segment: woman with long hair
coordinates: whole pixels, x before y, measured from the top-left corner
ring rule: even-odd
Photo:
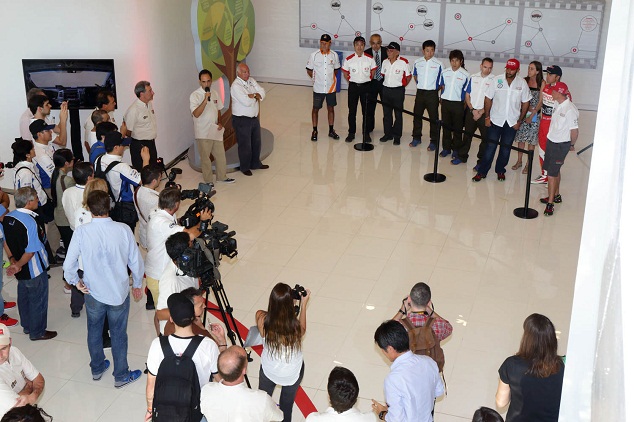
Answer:
[[[299,316],[296,315],[293,291],[289,285],[282,283],[277,283],[271,292],[267,311],[260,310],[256,311],[256,322],[260,335],[264,338],[259,377],[259,389],[264,391],[271,396],[276,385],[282,386],[279,406],[284,414],[283,422],[290,422],[296,393],[303,378],[304,368],[302,349],[302,339],[306,331],[306,308],[310,295],[310,290],[306,290],[306,294],[299,303]]]
[[[538,141],[538,136],[541,114],[541,110],[540,93],[545,85],[541,61],[532,61],[528,67],[528,72],[525,78],[530,90],[531,98],[529,102],[529,109],[526,117],[516,134],[515,140],[518,144],[518,148],[524,149],[526,144],[528,144],[528,150],[534,151]],[[518,157],[517,161],[512,167],[513,171],[522,167],[522,152],[518,152]],[[528,174],[528,162],[521,173]]]
[[[545,316],[535,313],[526,318],[523,325],[524,331],[518,353],[506,359],[499,369],[500,379],[496,395],[496,403],[499,408],[503,407],[510,403],[506,417],[506,422],[558,422],[559,411],[564,372],[564,363],[557,353],[558,344],[554,326],[550,320]]]
[[[53,215],[55,224],[58,228],[65,249],[69,247],[73,232],[62,205],[62,197],[63,193],[66,189],[75,185],[75,181],[71,176],[74,160],[73,152],[65,147],[56,151],[53,155],[53,162],[55,167],[51,177],[51,199],[54,209]],[[64,280],[64,289],[66,293],[71,293],[71,286]]]

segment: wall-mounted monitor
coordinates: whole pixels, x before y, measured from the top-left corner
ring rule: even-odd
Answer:
[[[34,87],[41,88],[50,99],[50,103],[54,109],[59,109],[62,102],[67,100],[70,109],[94,109],[96,105],[95,101],[98,92],[102,90],[112,91],[116,95],[114,59],[22,59],[25,87],[27,92]]]

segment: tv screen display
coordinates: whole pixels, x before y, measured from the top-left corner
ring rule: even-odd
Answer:
[[[114,63],[114,59],[22,59],[25,87],[27,92],[32,88],[39,88],[43,90],[49,99],[53,109],[59,109],[63,101],[68,101],[69,109],[94,109],[96,105],[96,97],[98,92],[104,90],[113,91],[116,101],[116,93]]]

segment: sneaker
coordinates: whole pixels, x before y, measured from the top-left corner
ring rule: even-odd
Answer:
[[[329,137],[335,139],[335,140],[339,140],[340,138],[340,136],[333,130],[328,133],[328,135]]]
[[[440,156],[443,157],[445,157],[451,153],[451,150],[445,149],[444,149],[440,152]]]
[[[409,144],[410,147],[416,147],[422,143],[423,142],[419,139],[412,139],[412,140]]]
[[[81,312],[71,312],[71,317],[74,318],[79,318],[81,314],[79,313]]]
[[[57,249],[56,254],[56,256],[59,257],[61,257],[63,260],[66,256],[66,249],[62,246],[61,246]]]
[[[451,159],[451,164],[454,165],[458,165],[464,162],[458,158],[456,156],[452,161]]]
[[[560,194],[556,194],[554,198],[554,203],[560,203],[562,202],[562,198]],[[540,199],[540,202],[544,204],[548,204],[549,197],[545,197]],[[6,306],[5,307],[6,309]]]
[[[125,386],[134,382],[139,379],[142,373],[140,370],[133,370],[132,372],[131,370],[125,380],[119,381],[115,381],[115,385],[114,383],[115,388],[121,388]]]
[[[430,143],[428,147],[427,146],[427,151],[435,151],[437,147],[435,143],[431,142]]]
[[[547,204],[544,211],[544,215],[548,216],[552,216],[554,212],[554,204],[552,203],[547,203]]]
[[[16,302],[10,302],[4,301],[4,309],[11,309],[15,307],[16,306]]]
[[[392,138],[394,137],[387,135],[385,135],[378,140],[381,142],[386,142],[394,139]]]
[[[5,326],[10,327],[17,325],[19,321],[15,319],[11,318],[6,314],[2,314],[0,317],[0,323],[4,324]]]
[[[345,142],[350,143],[348,142],[352,142],[355,138],[355,135],[353,134],[347,134],[349,135],[345,138]]]
[[[505,174],[503,173],[497,173],[497,180],[500,181],[505,181]]]
[[[457,151],[453,150],[451,154],[451,157],[455,159],[456,157],[457,159]]]
[[[535,179],[531,181],[531,184],[547,184],[548,180],[548,177],[543,175],[541,175]]]
[[[476,173],[476,174],[472,179],[472,181],[477,182],[481,181],[481,180],[486,178],[486,175],[480,173]]]
[[[400,145],[400,139],[394,139],[393,144],[394,145],[398,145],[396,146]]]
[[[235,181],[235,179],[231,178],[226,178],[226,179],[219,181],[222,183],[228,183],[226,184],[234,183]]]
[[[110,366],[110,364],[109,360],[105,359],[104,362],[104,370],[98,374],[93,374],[92,377],[94,381],[98,381],[102,378],[103,374],[107,371]]]
[[[311,136],[311,141],[317,141],[318,133],[316,130],[313,130]]]

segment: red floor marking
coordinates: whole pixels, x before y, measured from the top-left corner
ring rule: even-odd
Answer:
[[[301,386],[300,386],[296,394],[295,403],[305,417],[314,412],[318,412],[313,403]],[[207,310],[222,323],[222,317],[218,308],[214,303],[207,301]],[[235,318],[236,327],[234,327],[242,339],[245,340],[248,333],[248,328]],[[262,346],[256,346],[251,348],[260,356],[262,352]],[[229,321],[230,325],[231,327],[231,321]]]

